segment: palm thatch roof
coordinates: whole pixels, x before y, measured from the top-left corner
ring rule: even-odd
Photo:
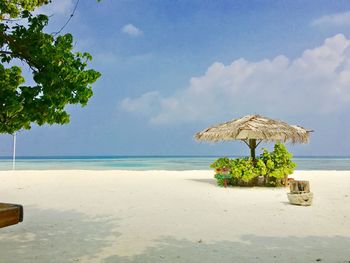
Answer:
[[[290,125],[282,121],[272,119],[258,115],[249,115],[244,117],[226,122],[221,124],[215,125],[195,134],[195,139],[199,140],[208,141],[237,140],[246,140],[253,139],[265,141],[278,141],[285,142],[289,141],[293,143],[308,143],[309,139],[309,134],[313,130],[308,130],[302,127],[294,125]]]

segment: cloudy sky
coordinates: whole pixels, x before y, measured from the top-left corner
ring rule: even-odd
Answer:
[[[65,126],[35,126],[29,131],[21,131],[18,135],[18,154],[39,156],[52,155],[239,155],[248,154],[248,150],[242,142],[231,142],[212,144],[197,143],[193,139],[194,133],[210,125],[246,115],[257,113],[315,130],[308,145],[289,145],[290,150],[296,155],[350,155],[350,1],[324,1],[320,0],[286,1],[179,0],[175,1],[159,0],[104,0],[100,3],[81,0],[73,18],[63,32],[70,32],[74,34],[76,51],[89,51],[94,58],[90,66],[101,72],[102,76],[94,86],[94,96],[85,108],[70,105],[71,123]],[[55,32],[65,23],[75,6],[76,0],[53,0],[53,3],[39,10],[52,17],[47,32]],[[1,135],[0,140],[0,155],[11,155],[11,136]]]

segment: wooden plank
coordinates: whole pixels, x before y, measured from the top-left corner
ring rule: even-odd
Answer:
[[[0,203],[0,228],[16,224],[23,221],[23,207],[20,205],[10,204]]]

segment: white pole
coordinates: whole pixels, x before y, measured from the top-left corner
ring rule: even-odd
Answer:
[[[13,156],[12,169],[15,170],[15,166],[16,150],[16,133],[14,133],[13,136]]]

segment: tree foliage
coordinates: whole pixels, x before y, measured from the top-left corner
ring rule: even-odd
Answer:
[[[25,10],[30,11],[34,10],[35,8],[48,3],[52,1],[48,0],[1,0],[0,3],[0,14],[2,19],[9,15],[10,18],[14,18],[19,16],[21,12]]]
[[[1,15],[0,30],[0,133],[7,133],[11,134],[20,129],[30,129],[31,123],[44,124],[64,124],[69,122],[69,116],[64,107],[69,104],[80,104],[84,107],[93,93],[91,85],[101,74],[92,69],[87,69],[87,62],[92,59],[89,53],[73,52],[73,36],[69,34],[55,36],[44,32],[44,28],[48,23],[48,17],[44,15],[33,16],[31,12],[34,8],[49,2],[48,0],[0,0],[0,11]],[[15,65],[16,61],[23,61],[30,69],[34,85],[25,85],[25,80],[22,74],[21,68]],[[23,23],[15,23],[3,17],[19,18]]]
[[[263,153],[257,158],[253,160],[251,157],[231,159],[225,157],[217,159],[210,167],[216,170],[215,178],[217,179],[218,185],[222,186],[224,185],[223,181],[229,179],[229,184],[234,185],[257,185],[276,186],[280,186],[288,175],[293,173],[296,165],[292,160],[292,154],[288,152],[284,144],[277,142],[274,147],[274,151],[270,152],[263,148]]]

